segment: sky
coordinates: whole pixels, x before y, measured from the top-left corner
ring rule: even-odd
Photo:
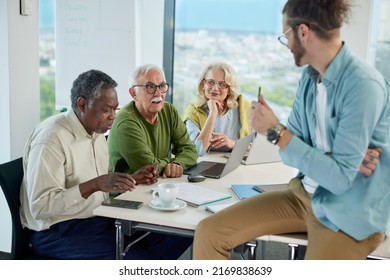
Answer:
[[[192,30],[202,28],[206,28],[210,30],[243,31],[274,34],[281,31],[281,11],[286,0],[197,0],[176,0],[176,15],[175,28],[178,29]]]
[[[205,28],[212,30],[237,31],[275,34],[281,32],[281,18],[274,15],[280,15],[282,7],[286,0],[176,0],[176,16],[175,27],[179,30],[195,30]],[[39,4],[40,14],[40,26],[42,30],[54,31],[54,12],[55,0],[40,0]]]

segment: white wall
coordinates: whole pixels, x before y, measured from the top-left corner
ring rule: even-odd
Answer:
[[[140,28],[136,28],[136,51],[138,51],[136,58],[136,66],[149,63],[156,64],[163,68],[163,50],[164,6],[164,1],[156,0],[137,0],[137,9],[140,11],[136,14],[137,18],[137,22]]]
[[[1,83],[0,111],[2,123],[2,135],[0,138],[0,145],[1,149],[0,158],[0,162],[4,162],[21,156],[23,151],[24,145],[29,133],[39,120],[40,103],[39,94],[39,58],[37,1],[34,1],[33,12],[31,16],[21,16],[19,13],[19,1],[11,0],[0,0],[0,40],[1,44],[0,51],[0,58],[1,64],[0,71]],[[0,194],[0,214],[2,225],[2,229],[0,232],[0,251],[10,251],[11,245],[11,225],[9,211],[2,192]],[[8,228],[3,226],[3,222],[9,222]]]
[[[372,30],[371,21],[372,21],[371,16],[373,8],[373,0],[356,0],[354,5],[353,10],[348,23],[342,28],[341,32],[341,36],[343,40],[347,43],[352,52],[363,60],[368,61],[370,52],[369,45]]]
[[[8,18],[7,14],[8,8],[7,1],[0,0],[0,77],[2,77],[0,84],[0,119],[3,120],[3,131],[5,132],[1,138],[0,136],[0,162],[4,162],[10,159],[10,135],[9,98],[9,94],[8,55],[8,38],[7,34],[8,26]],[[10,216],[4,195],[0,189],[0,220],[7,225],[10,225]],[[0,251],[9,251],[10,245],[10,239],[11,233],[9,227],[4,227],[0,233]]]
[[[13,0],[0,0],[0,118],[2,122],[2,137],[0,137],[0,163],[22,156],[24,144],[30,132],[39,121],[40,106],[39,91],[39,37],[38,14],[38,0],[32,1],[33,9],[32,16],[19,16],[19,1]],[[136,41],[136,64],[153,63],[162,66],[163,56],[163,23],[164,1],[156,0],[135,0],[137,12]],[[368,58],[369,45],[371,5],[373,0],[357,0],[353,15],[350,23],[342,32],[342,36],[354,53],[364,60]],[[0,216],[2,227],[0,234],[0,251],[9,252],[11,247],[11,226],[9,212],[2,192],[0,190]],[[8,226],[3,226],[4,221],[8,222]]]

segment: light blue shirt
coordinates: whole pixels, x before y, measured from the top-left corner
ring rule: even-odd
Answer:
[[[302,175],[306,175],[318,182],[319,186],[313,195],[312,205],[315,216],[326,226],[334,231],[341,230],[356,239],[361,240],[376,232],[380,232],[390,234],[390,181],[389,177],[390,167],[390,114],[389,85],[377,70],[353,57],[345,43],[339,52],[327,69],[323,78],[323,83],[327,91],[326,127],[328,140],[332,155],[328,156],[322,151],[316,148],[315,130],[316,126],[316,83],[319,75],[317,71],[310,66],[304,69],[297,92],[296,99],[287,124],[288,129],[295,135],[281,154],[284,163],[299,169]],[[380,160],[374,173],[368,177],[358,171],[363,160],[367,147],[378,147],[382,148]]]
[[[222,133],[233,140],[239,140],[241,126],[238,108],[233,109],[229,109],[227,113],[221,116],[217,116],[215,123],[214,132]],[[196,140],[200,132],[200,129],[195,122],[190,119],[186,120],[186,126],[191,140],[195,145],[199,156],[204,156],[208,154],[205,152],[203,146],[203,142],[199,140]],[[225,147],[221,147],[221,148],[215,151],[227,152],[231,151]],[[210,111],[206,110],[206,114],[208,115]]]

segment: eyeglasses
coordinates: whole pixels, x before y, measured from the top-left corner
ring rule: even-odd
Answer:
[[[161,93],[165,93],[167,92],[169,88],[169,84],[168,84],[164,82],[159,85],[156,85],[152,83],[147,83],[143,85],[133,85],[133,87],[145,87],[147,92],[150,94],[154,94],[156,91],[158,87]]]
[[[222,81],[218,82],[214,81],[216,80],[210,79],[204,79],[205,82],[208,86],[212,88],[212,86],[213,88],[216,84],[219,89],[225,89],[229,87],[230,86],[226,83]]]
[[[286,34],[291,31],[293,27],[289,27],[284,33],[283,31],[283,34],[278,37],[279,42],[283,45],[286,46],[288,45],[288,38]]]

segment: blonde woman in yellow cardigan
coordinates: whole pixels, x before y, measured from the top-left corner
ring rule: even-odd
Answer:
[[[208,65],[201,74],[198,84],[198,101],[189,105],[186,110],[184,116],[184,121],[191,139],[196,146],[199,156],[203,156],[207,154],[209,150],[222,151],[231,151],[238,139],[248,135],[251,131],[250,120],[250,102],[239,93],[235,70],[229,65],[225,63],[214,63]]]

